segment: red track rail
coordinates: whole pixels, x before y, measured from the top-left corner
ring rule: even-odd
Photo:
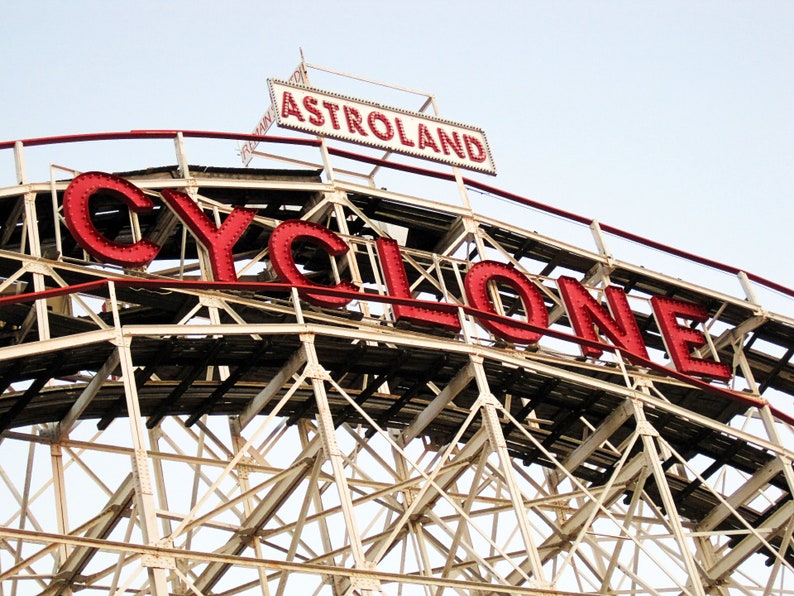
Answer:
[[[268,142],[295,145],[320,147],[320,141],[316,139],[305,139],[292,137],[268,136],[228,132],[206,131],[148,130],[133,130],[126,132],[112,132],[42,137],[23,140],[0,142],[0,149],[13,149],[18,142],[23,146],[35,146],[96,141],[140,139],[167,139],[176,137],[180,133],[187,138],[226,139],[230,140]],[[735,275],[743,272],[748,279],[762,286],[790,297],[794,297],[794,290],[750,272],[663,244],[607,224],[598,223],[603,231],[647,247],[724,272]],[[469,178],[464,177],[463,181],[467,186],[534,209],[554,215],[579,224],[588,225],[592,222],[590,218],[562,210],[497,188]],[[331,155],[387,168],[445,180],[455,181],[454,174],[412,166],[329,147],[328,151]]]

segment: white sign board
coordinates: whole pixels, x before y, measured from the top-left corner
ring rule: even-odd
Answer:
[[[272,79],[268,81],[278,126],[418,157],[495,175],[496,170],[484,132],[479,129],[419,113],[401,110],[292,83]]]

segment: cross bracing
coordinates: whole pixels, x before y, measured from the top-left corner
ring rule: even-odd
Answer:
[[[110,196],[96,196],[94,224],[117,243],[155,237],[164,248],[146,269],[124,270],[89,258],[64,226],[58,207],[69,180],[22,184],[0,190],[0,385],[1,450],[0,585],[4,594],[134,593],[169,594],[787,594],[793,589],[791,427],[780,407],[794,391],[794,319],[763,308],[752,295],[735,296],[616,259],[602,250],[578,247],[461,207],[340,179],[324,170],[199,168],[183,165],[122,173],[156,202],[154,211],[134,217]],[[537,280],[550,314],[551,334],[530,350],[487,333],[467,306],[462,281],[472,264],[486,259],[511,263]],[[598,296],[610,284],[624,288],[656,366],[645,366],[608,349],[599,359],[582,359],[554,278],[573,275]],[[351,279],[367,293],[344,309],[319,309],[274,280],[266,241],[280,221],[300,218],[320,224],[345,238],[352,250],[333,261],[311,244],[295,245],[294,257],[314,283]],[[648,305],[652,294],[703,304],[710,314],[708,354],[730,365],[735,378],[725,385],[674,374]],[[158,196],[164,188],[183,188],[218,222],[236,205],[256,209],[256,219],[234,247],[239,287],[206,284],[207,254]],[[374,243],[379,236],[399,240],[412,296],[459,306],[461,332],[395,321]],[[518,321],[527,313],[512,289],[500,285],[492,298],[502,312]]]

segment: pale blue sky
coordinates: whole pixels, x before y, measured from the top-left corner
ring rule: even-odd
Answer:
[[[636,2],[467,1],[401,2],[185,2],[17,2],[4,8],[0,30],[3,113],[0,140],[73,133],[148,128],[177,128],[250,132],[268,105],[266,77],[285,77],[297,66],[301,46],[309,62],[434,93],[444,117],[484,128],[499,170],[494,185],[762,275],[792,287],[794,280],[788,254],[792,245],[794,158],[794,4],[782,1]]]

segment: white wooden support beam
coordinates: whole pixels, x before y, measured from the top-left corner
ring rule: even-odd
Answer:
[[[738,271],[737,276],[749,302],[755,305],[760,305],[760,303],[755,292],[747,275],[744,271]]]
[[[49,340],[10,346],[0,348],[0,361],[8,359],[21,358],[48,353],[54,353],[74,347],[101,343],[113,340],[116,335],[116,331],[112,329],[103,329],[54,338]]]
[[[30,253],[32,257],[38,259],[42,256],[38,226],[38,221],[35,201],[36,193],[26,193],[24,197],[25,223],[25,229],[27,234]],[[50,333],[47,304],[45,299],[37,299],[34,305],[38,326],[39,340],[46,340],[50,338]],[[34,291],[41,292],[45,290],[46,286],[43,273],[43,264],[39,267],[31,267]]]
[[[609,260],[613,258],[611,253],[608,248],[602,230],[598,221],[594,219],[590,224],[590,228],[600,255],[601,255]]]
[[[625,486],[632,481],[643,472],[646,467],[646,463],[642,454],[638,454],[625,463],[612,482],[612,488],[609,495],[605,498],[601,500],[605,508],[611,505],[625,490]],[[582,525],[590,516],[592,508],[596,506],[596,500],[592,500],[583,506],[576,509],[572,516],[562,525],[562,535],[569,536],[577,532]],[[558,537],[551,536],[544,546],[549,546],[552,540],[558,540]]]
[[[718,560],[716,564],[708,570],[707,574],[712,581],[717,582],[727,577],[736,567],[761,548],[762,542],[758,535],[750,534]],[[756,528],[757,532],[763,536],[767,542],[774,536],[785,530],[794,512],[794,501],[789,500],[768,518],[764,522],[763,526]]]
[[[146,445],[145,434],[134,376],[134,370],[129,343],[120,338],[117,347],[124,388],[133,449],[132,466],[136,500],[143,542],[150,546],[159,546],[156,518],[156,510]],[[166,570],[175,566],[174,558],[149,556],[142,559],[143,565],[147,568],[152,596],[166,596],[170,594],[166,579]],[[115,292],[111,291],[111,298],[115,303]]]
[[[302,348],[297,350],[259,393],[252,398],[238,418],[238,424],[240,430],[244,429],[250,422],[278,392],[284,385],[306,362],[306,351]]]
[[[295,459],[284,475],[258,503],[245,520],[240,523],[238,530],[229,541],[215,552],[226,555],[240,555],[252,540],[252,536],[270,521],[277,513],[279,509],[289,498],[314,467],[314,460],[320,451],[321,443],[318,439],[309,443]],[[195,582],[196,587],[203,593],[211,590],[230,566],[228,563],[214,562],[207,566]]]
[[[624,464],[617,474],[613,477],[611,487],[608,493],[598,498],[593,498],[578,508],[574,512],[556,532],[548,537],[538,548],[543,562],[548,561],[571,544],[570,537],[576,535],[593,515],[595,509],[601,507],[605,508],[609,507],[624,493],[626,484],[641,474],[646,466],[646,460],[643,454],[638,454]],[[508,577],[508,582],[514,585],[519,585],[522,581],[522,575],[517,571],[513,571]],[[526,572],[531,570],[529,561],[525,559],[519,567]]]
[[[732,509],[736,510],[744,504],[755,499],[766,484],[781,471],[780,459],[772,459],[741,484],[738,489],[722,502],[715,506],[700,522],[697,527],[697,532],[711,531],[724,520],[731,515]]]
[[[183,132],[179,131],[174,138],[175,151],[180,175],[186,179],[190,177],[188,162],[185,149]]]
[[[713,341],[714,348],[718,350],[730,344],[743,339],[745,335],[760,327],[765,324],[768,320],[766,316],[758,315],[749,318],[733,328],[727,330]],[[700,354],[699,350],[696,355]]]
[[[36,193],[29,192],[24,194],[25,225],[28,238],[29,250],[29,254],[37,260],[42,256],[41,250],[36,204]]]
[[[407,445],[411,440],[418,436],[453,399],[468,385],[475,375],[473,367],[470,362],[463,368],[451,379],[447,385],[411,422],[408,427],[404,429],[399,438],[399,443],[403,446]]]
[[[635,517],[638,513],[639,506],[642,502],[645,484],[650,472],[645,468],[640,474],[635,483],[628,508],[624,515],[622,528],[622,532],[627,535],[631,528]],[[610,582],[612,581],[614,572],[618,567],[621,560],[621,552],[628,541],[622,540],[618,540],[611,554],[607,568],[603,570],[602,576],[601,593],[605,594],[612,592]]]
[[[469,232],[465,224],[462,216],[453,222],[449,229],[441,240],[437,242],[432,251],[433,253],[445,256],[452,255],[469,237]]]
[[[619,407],[612,411],[592,434],[575,448],[561,464],[567,472],[572,473],[581,465],[606,441],[632,416],[633,408],[629,400],[625,400]],[[561,470],[553,470],[558,483],[564,475]]]
[[[22,141],[16,141],[14,144],[14,154],[15,168],[17,183],[21,185],[27,183],[27,179],[24,155],[24,147]]]
[[[524,544],[532,576],[539,587],[544,587],[548,585],[545,577],[539,552],[531,533],[525,510],[524,500],[515,477],[512,466],[512,459],[508,452],[506,442],[496,408],[498,402],[490,390],[483,364],[482,356],[471,355],[470,360],[471,366],[474,371],[479,392],[480,406],[482,421],[488,435],[492,451],[497,454],[502,478],[506,485],[516,519]]]
[[[256,498],[249,492],[251,488],[250,481],[250,472],[246,466],[239,466],[237,470],[237,482],[241,494],[247,495],[243,502],[244,515],[246,520],[250,519],[256,505]],[[230,417],[228,420],[232,446],[235,456],[245,449],[246,441],[241,434],[238,422],[235,418]],[[262,543],[259,536],[254,534],[250,536],[249,546],[253,548],[254,556],[258,559],[262,559],[264,555],[262,548]],[[261,590],[263,595],[268,595],[268,583],[266,570],[259,568],[257,571]],[[255,451],[256,455],[261,455]],[[169,529],[169,534],[173,531]],[[249,527],[246,523],[245,527]]]
[[[777,423],[768,404],[766,404],[759,409],[765,429],[771,441],[782,448],[786,446],[780,435]],[[792,459],[789,453],[780,458],[782,464],[781,470],[788,486],[789,493],[794,495],[794,467],[792,467]]]
[[[676,503],[669,486],[665,472],[661,464],[660,457],[656,444],[658,433],[646,419],[641,403],[635,402],[635,417],[637,421],[637,430],[641,435],[645,458],[651,470],[673,535],[679,547],[679,554],[683,561],[685,570],[690,579],[690,586],[696,596],[705,596],[701,571],[690,550],[684,532],[682,521],[679,515]]]
[[[119,366],[119,355],[117,350],[114,350],[102,366],[84,389],[78,398],[67,413],[55,427],[52,439],[54,443],[57,443],[67,435],[106,381],[108,376]]]
[[[55,503],[55,511],[58,530],[62,534],[68,534],[69,528],[66,483],[64,469],[62,448],[60,444],[52,443],[50,447],[53,488]],[[64,544],[59,548],[59,564],[66,560],[67,552],[68,552]]]
[[[449,487],[453,485],[469,468],[469,464],[480,454],[488,439],[487,433],[481,428],[467,441],[454,457],[445,463],[439,463],[440,468],[432,483],[426,483],[414,500],[410,504],[412,511],[411,518],[415,519],[419,518],[432,508],[437,501]],[[385,556],[392,547],[401,530],[411,521],[402,516],[383,531],[378,539],[372,542],[367,551],[368,559],[376,562]]]
[[[106,539],[118,523],[128,512],[129,505],[133,498],[134,490],[134,484],[132,475],[128,475],[111,497],[96,520],[82,537],[92,539]],[[54,584],[61,587],[52,592],[53,595],[70,594],[71,584],[90,562],[92,557],[99,552],[99,548],[82,545],[74,548],[55,574],[57,579]]]
[[[369,570],[353,508],[351,494],[345,473],[345,458],[337,442],[336,431],[324,384],[330,377],[320,364],[314,346],[314,335],[304,334],[301,339],[306,356],[306,374],[311,380],[317,410],[316,421],[326,457],[330,462],[346,528],[351,553],[356,569]],[[369,586],[362,587],[362,594],[367,595],[380,589]]]

